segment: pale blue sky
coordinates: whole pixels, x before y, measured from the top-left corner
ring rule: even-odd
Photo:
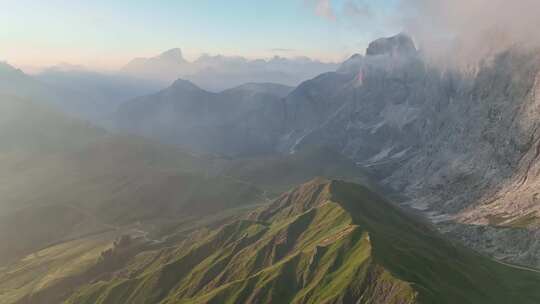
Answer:
[[[250,0],[113,0],[46,0],[0,0],[0,59],[22,66],[39,66],[55,64],[60,61],[102,68],[115,68],[138,56],[151,56],[170,48],[181,47],[189,60],[204,52],[212,54],[239,55],[250,57],[268,57],[273,55],[292,56],[304,55],[328,61],[336,61],[356,52],[362,52],[368,42],[375,37],[392,34],[400,30],[399,26],[389,23],[398,7],[398,0],[270,0],[266,1]]]

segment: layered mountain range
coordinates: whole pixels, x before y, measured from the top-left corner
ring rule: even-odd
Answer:
[[[148,94],[149,86],[128,94],[124,93],[141,81],[82,72],[51,70],[33,78],[7,65],[0,66],[0,244],[0,302],[10,304],[209,303],[389,303],[400,304],[433,303],[540,303],[539,283],[540,247],[538,243],[539,139],[540,51],[515,48],[494,55],[469,70],[442,68],[428,61],[406,34],[374,40],[363,55],[354,55],[333,72],[325,72],[294,87],[255,80],[217,92],[181,78],[165,89]],[[134,60],[126,70],[138,72],[147,69],[176,78],[178,69],[189,70],[193,64],[184,60],[180,50],[170,50],[157,58]],[[84,108],[98,108],[94,101],[116,97],[130,100],[104,104],[99,111],[110,131],[79,118],[99,121]],[[98,92],[71,100],[73,92]],[[199,61],[216,62],[236,60],[210,57]],[[238,59],[242,66],[257,64]]]
[[[111,114],[116,111],[118,106],[125,101],[141,95],[145,95],[160,89],[161,85],[154,82],[118,74],[108,74],[90,71],[80,67],[75,67],[68,65],[61,65],[49,68],[36,75],[29,75],[7,63],[0,62],[0,94],[13,96],[19,98],[33,100],[39,103],[45,103],[73,116],[101,124],[108,119]]]
[[[248,59],[238,56],[209,55],[204,54],[194,61],[189,61],[184,58],[181,49],[175,48],[164,52],[157,56],[148,58],[135,58],[120,70],[125,74],[161,82],[168,85],[179,78],[190,80],[206,90],[217,92],[251,82],[260,82],[265,83],[270,82],[290,86],[294,86],[319,74],[336,69],[337,64],[331,63],[325,63],[305,57],[287,58],[276,56],[270,59]]]
[[[116,114],[114,120],[120,130],[160,139],[165,142],[188,146],[199,151],[233,156],[261,154],[271,150],[273,141],[281,132],[282,112],[280,104],[283,97],[287,95],[291,88],[273,84],[250,84],[241,86],[218,93],[214,93],[203,90],[187,80],[177,80],[172,86],[153,95],[141,97],[124,104]]]

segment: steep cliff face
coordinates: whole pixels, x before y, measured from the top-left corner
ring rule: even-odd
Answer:
[[[416,119],[428,104],[427,95],[439,96],[438,88],[425,89],[425,80],[431,78],[431,73],[421,60],[415,50],[392,44],[401,42],[406,36],[401,39],[384,41],[380,39],[372,44],[370,54],[366,56],[356,55],[342,65],[336,73],[323,75],[298,87],[286,100],[286,125],[289,131],[281,139],[282,151],[294,151],[310,145],[329,145],[338,148],[348,156],[362,163],[367,163],[394,157],[400,158],[413,150],[414,146],[419,144],[416,132],[419,126]]]
[[[422,209],[433,209],[440,212],[455,213],[483,198],[492,200],[493,196],[492,190],[519,172],[519,166],[528,167],[527,155],[534,154],[538,124],[538,101],[535,97],[535,81],[538,70],[540,57],[536,54],[511,50],[496,57],[492,62],[484,64],[473,77],[467,78],[462,76],[456,86],[451,78],[442,83],[448,92],[446,101],[441,108],[433,112],[425,120],[431,122],[422,133],[422,145],[417,154],[387,178],[387,182],[396,186],[401,186],[405,193],[415,200],[415,207]],[[412,183],[406,181],[411,179],[416,181]]]
[[[539,177],[540,163],[538,162],[539,148],[538,120],[540,108],[540,86],[538,73],[534,74],[534,68],[530,74],[526,75],[527,82],[534,78],[533,84],[516,109],[505,110],[504,116],[508,116],[513,113],[514,127],[507,130],[500,130],[497,134],[502,138],[508,139],[508,143],[501,143],[492,149],[502,154],[508,159],[512,160],[504,170],[497,171],[500,167],[490,168],[491,172],[498,173],[485,176],[485,182],[477,184],[490,186],[479,189],[473,204],[456,216],[457,224],[448,225],[448,234],[464,242],[470,247],[484,252],[503,260],[515,263],[540,267],[540,239],[539,202],[540,182]],[[534,67],[537,62],[528,62]]]
[[[539,199],[540,185],[540,164],[539,160],[540,152],[539,120],[540,114],[540,72],[534,76],[534,83],[517,112],[516,119],[522,134],[515,134],[518,140],[525,142],[519,152],[519,161],[510,178],[485,195],[477,207],[462,213],[461,217],[466,223],[483,224],[490,224],[519,227],[531,226],[538,227],[539,223],[537,219],[538,211],[540,211]],[[510,142],[517,140],[510,138]]]
[[[540,90],[540,52],[511,49],[483,62],[471,73],[437,69],[425,63],[421,55],[405,46],[411,45],[394,37],[374,42],[366,56],[355,55],[322,85],[318,84],[321,79],[303,85],[287,98],[287,110],[290,131],[282,139],[286,151],[294,152],[310,145],[330,145],[363,166],[369,167],[377,173],[383,183],[396,189],[405,195],[405,202],[424,213],[435,222],[453,219],[459,223],[449,228],[449,233],[473,247],[502,259],[529,265],[540,265],[540,245],[537,241],[540,182],[539,144]],[[304,90],[312,85],[318,88],[333,82],[338,83],[333,89],[317,95],[315,89]],[[321,119],[312,113],[322,113]]]

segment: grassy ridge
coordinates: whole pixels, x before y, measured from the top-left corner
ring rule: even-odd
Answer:
[[[101,253],[111,246],[111,234],[104,234],[97,236],[67,242],[38,251],[0,270],[0,303],[47,303],[44,293],[41,297],[35,297],[36,294],[49,291],[56,291],[50,298],[58,301],[70,293],[74,287],[66,283],[83,274],[95,265]]]
[[[137,304],[161,303],[165,304],[220,303],[497,303],[537,303],[540,299],[540,293],[533,288],[540,283],[540,275],[502,265],[445,241],[427,225],[404,213],[365,188],[355,184],[317,179],[285,194],[268,206],[252,214],[246,219],[234,222],[198,238],[187,247],[152,252],[152,259],[145,252],[134,259],[158,262],[139,262],[131,264],[126,271],[131,274],[128,278],[113,277],[81,288],[65,303],[72,304],[110,304],[122,301]]]
[[[540,274],[514,269],[500,264],[466,249],[449,243],[427,226],[405,214],[365,188],[342,182],[332,182],[332,199],[340,202],[341,206],[354,215],[354,221],[363,223],[372,233],[373,251],[377,261],[399,278],[412,283],[419,292],[419,302],[426,303],[535,303],[540,302],[540,293],[533,287],[540,283]]]

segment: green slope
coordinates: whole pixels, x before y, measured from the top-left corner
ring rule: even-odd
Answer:
[[[96,265],[102,252],[111,247],[111,238],[114,233],[106,233],[67,242],[36,251],[32,254],[3,268],[0,267],[0,303],[58,303],[72,292],[79,282],[87,282],[88,277],[83,275]]]
[[[143,252],[130,261],[120,275],[114,275],[82,287],[65,302],[71,304],[97,304],[130,303],[136,304],[221,303],[472,303],[539,303],[540,295],[536,288],[540,282],[540,274],[508,267],[445,241],[427,225],[406,214],[362,186],[350,183],[316,179],[283,195],[271,204],[243,219],[230,223],[215,231],[200,234],[174,247]]]

